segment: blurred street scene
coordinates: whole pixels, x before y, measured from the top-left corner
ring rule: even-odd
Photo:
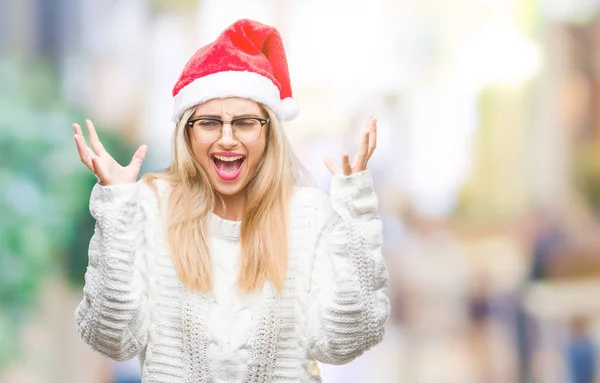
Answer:
[[[286,44],[293,88],[301,109],[300,117],[285,126],[292,144],[325,191],[331,178],[322,158],[356,152],[358,136],[370,114],[379,118],[378,147],[370,163],[378,192],[384,225],[392,313],[384,342],[347,366],[321,366],[324,383],[600,383],[600,0],[155,0],[0,0],[0,383],[139,383],[138,360],[117,364],[94,353],[77,336],[73,311],[81,298],[89,242],[95,225],[88,211],[89,193],[96,180],[80,162],[72,137],[72,123],[92,118],[106,147],[119,161],[128,162],[138,144],[147,144],[150,150],[142,172],[164,169],[170,160],[172,87],[189,56],[237,18],[252,18],[279,27]]]

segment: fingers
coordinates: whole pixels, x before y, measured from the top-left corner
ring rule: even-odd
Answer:
[[[373,153],[376,147],[377,137],[377,119],[373,118],[370,125],[369,130],[369,135],[368,146],[367,155],[365,163],[365,168],[366,166],[366,161],[368,161]]]
[[[349,156],[347,153],[344,153],[343,157],[342,155],[342,160],[343,174],[346,176],[348,176],[352,174],[352,167],[350,163]]]
[[[90,143],[92,147],[97,155],[101,155],[105,153],[105,150],[98,136],[94,126],[91,120],[87,119],[86,121],[86,125],[88,130],[88,132],[90,139]]]
[[[360,146],[359,150],[353,161],[352,165],[352,169],[356,172],[364,171],[367,167],[367,163],[372,154],[376,146],[377,124],[377,119],[371,116],[367,122],[364,132],[361,139]]]
[[[144,160],[148,149],[146,145],[141,145],[136,151],[134,154],[132,159],[129,165],[129,167],[137,168],[138,172]]]
[[[342,157],[342,167],[337,163],[330,157],[326,157],[324,162],[326,166],[331,173],[335,175],[342,174],[348,176],[352,174],[352,168],[350,162],[348,153],[344,153]]]
[[[330,157],[326,157],[324,161],[325,164],[329,171],[334,175],[343,173],[342,172],[342,168]]]
[[[363,133],[360,144],[359,150],[354,159],[352,165],[353,169],[361,170],[364,166],[367,159],[368,152],[369,138],[369,130],[365,130]]]
[[[81,128],[79,124],[75,123],[74,122],[73,126],[75,134],[77,134],[81,136],[83,136]]]
[[[331,157],[325,157],[325,164],[331,173],[335,175],[342,174],[346,176],[349,176],[356,172],[360,172],[366,170],[368,160],[370,159],[376,147],[377,137],[377,119],[373,117],[370,117],[367,122],[365,131],[362,136],[359,150],[351,164],[348,154],[346,152],[342,157],[342,166],[338,165]]]
[[[90,158],[93,165],[93,169],[94,173],[98,179],[98,183],[101,185],[105,185],[110,181],[109,176],[106,172],[106,170],[101,166],[99,162],[100,160],[98,156],[94,156]]]
[[[93,153],[87,145],[83,136],[81,132],[81,127],[77,124],[73,125],[75,131],[74,138],[80,158],[82,162],[87,167],[93,172],[94,170],[91,158],[91,156]]]

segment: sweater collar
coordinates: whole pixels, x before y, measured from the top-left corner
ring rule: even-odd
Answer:
[[[209,218],[209,223],[211,230],[215,235],[226,238],[231,239],[240,239],[241,221],[232,221],[224,219],[220,217],[213,213],[210,213]]]

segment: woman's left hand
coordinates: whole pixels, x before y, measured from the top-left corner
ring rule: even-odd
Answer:
[[[377,119],[371,116],[367,122],[365,130],[362,136],[360,149],[354,158],[352,164],[350,164],[349,155],[345,152],[342,157],[342,167],[335,160],[330,157],[325,157],[325,165],[333,175],[338,175],[342,174],[348,176],[366,170],[368,161],[376,148],[377,130]]]

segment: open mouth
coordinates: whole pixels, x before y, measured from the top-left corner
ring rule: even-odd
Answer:
[[[233,180],[237,178],[241,172],[243,168],[245,161],[246,156],[242,155],[230,155],[212,154],[211,156],[214,166],[216,172],[219,177],[224,180]]]

